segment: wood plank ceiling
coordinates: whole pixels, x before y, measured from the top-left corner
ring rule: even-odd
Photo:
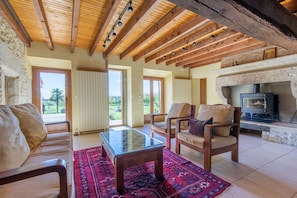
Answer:
[[[0,4],[0,14],[12,27],[28,48],[32,42],[45,42],[50,50],[55,50],[55,45],[64,45],[69,46],[69,51],[74,52],[76,47],[88,49],[90,56],[95,52],[102,52],[106,59],[112,54],[116,54],[121,58],[132,57],[134,61],[144,58],[145,62],[154,61],[158,64],[165,62],[169,66],[192,68],[221,61],[225,57],[278,43],[270,40],[263,39],[265,28],[257,30],[249,29],[245,31],[236,27],[232,29],[224,25],[224,20],[210,14],[205,14],[206,10],[195,8],[194,4],[203,3],[203,1],[181,0],[74,0],[2,0]],[[297,10],[297,0],[266,0],[282,5],[288,14],[293,15]],[[208,1],[205,5],[218,4],[216,0]],[[263,37],[255,35],[254,39],[252,31],[256,32]],[[179,4],[187,9],[178,6],[173,3]],[[131,5],[133,12],[128,11]],[[118,25],[120,20],[122,25]]]

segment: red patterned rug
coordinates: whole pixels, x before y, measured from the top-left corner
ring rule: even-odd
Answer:
[[[192,197],[199,197],[207,198],[214,197],[222,193],[225,189],[229,187],[231,184],[210,173],[206,172],[201,168],[189,161],[166,149],[163,149],[163,169],[164,179],[160,180],[156,179],[154,173],[154,162],[148,162],[141,166],[135,166],[125,169],[124,174],[125,181],[124,182],[125,190],[123,195],[119,195],[115,189],[114,178],[114,169],[112,164],[108,157],[101,157],[101,147],[87,149],[74,152],[75,163],[74,161],[74,174],[76,194],[76,198],[93,198],[102,197],[106,198],[117,197],[131,197],[135,198],[146,197],[157,197],[161,198],[166,197],[183,197],[187,198]]]

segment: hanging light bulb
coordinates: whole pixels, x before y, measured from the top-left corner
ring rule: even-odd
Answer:
[[[111,39],[108,37],[106,41],[109,42],[111,42]]]
[[[132,13],[133,12],[132,1],[129,2],[128,12]]]

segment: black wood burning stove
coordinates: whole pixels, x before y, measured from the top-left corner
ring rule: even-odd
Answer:
[[[273,93],[243,93],[241,94],[240,95],[240,101],[241,109],[243,113],[242,119],[247,120],[257,121],[264,122],[273,122],[278,120],[279,119],[278,112],[279,114],[278,107],[279,100],[278,99],[278,95],[274,95]],[[254,88],[254,92],[258,92],[258,88]]]

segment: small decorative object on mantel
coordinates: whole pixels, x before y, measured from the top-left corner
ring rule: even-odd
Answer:
[[[276,56],[276,48],[275,47],[273,48],[265,49],[263,55],[263,60],[273,58],[277,57]]]

